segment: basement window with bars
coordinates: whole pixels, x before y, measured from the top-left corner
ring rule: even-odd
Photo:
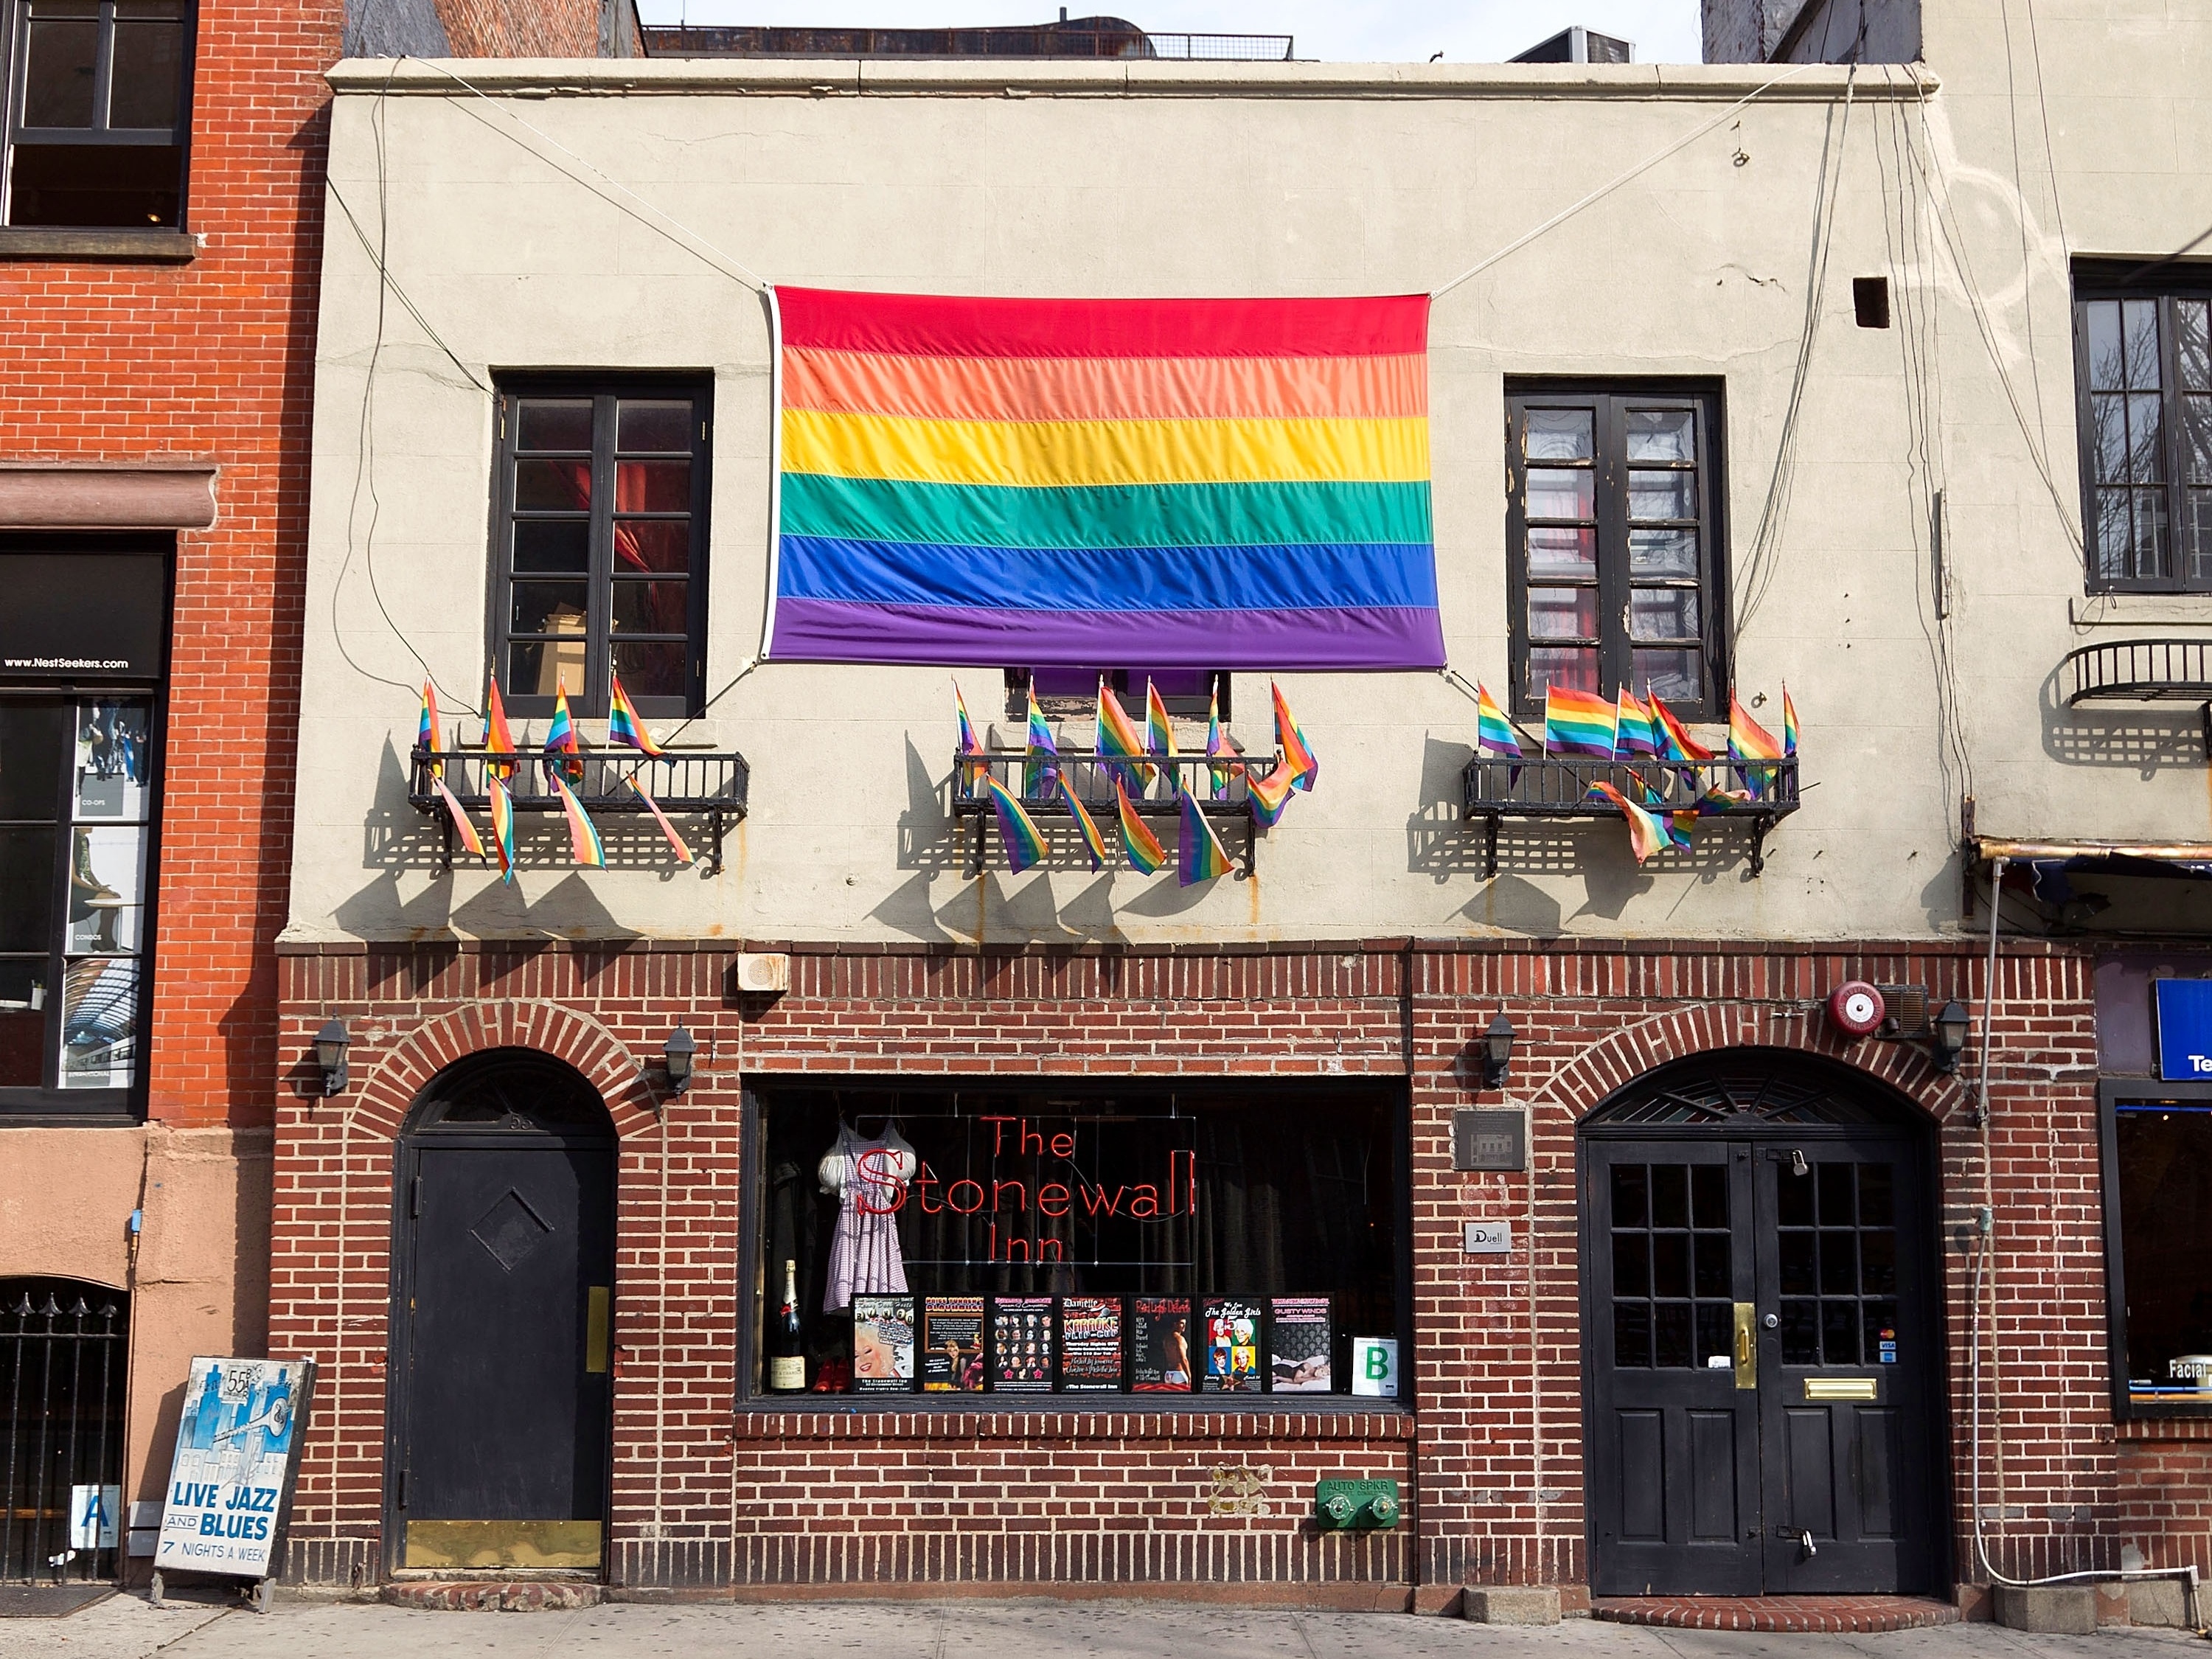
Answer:
[[[183,226],[195,9],[189,0],[0,0],[0,61],[5,70],[6,155],[0,179],[0,222],[11,227],[179,229]]]
[[[2076,380],[2090,592],[2212,592],[2212,276],[2177,278],[2169,270],[2164,280],[2136,281],[2112,273],[2077,280],[2075,317]]]
[[[1319,1403],[1341,1395],[1386,1407],[1401,1395],[1410,1267],[1401,1218],[1408,1157],[1404,1092],[1384,1085],[1275,1082],[1262,1085],[1079,1087],[884,1084],[763,1088],[747,1102],[763,1176],[751,1194],[754,1317],[747,1334],[746,1395],[860,1396],[893,1409],[959,1405],[981,1393],[1087,1396],[1109,1409],[1114,1396],[1149,1396],[1155,1405],[1200,1395],[1209,1407],[1289,1394]]]
[[[661,718],[696,716],[704,710],[709,388],[697,382],[531,380],[504,384],[500,392],[490,644],[506,708],[518,716],[549,716],[563,685],[576,716],[605,717],[612,673],[641,714]]]

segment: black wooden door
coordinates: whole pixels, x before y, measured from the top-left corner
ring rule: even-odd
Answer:
[[[1747,1122],[1736,1128],[1648,1139],[1592,1139],[1583,1146],[1588,1417],[1594,1589],[1601,1595],[1921,1592],[1932,1587],[1940,1542],[1934,1537],[1936,1363],[1927,1214],[1917,1140],[1878,1130]]]
[[[1930,1328],[1922,1174],[1911,1140],[1856,1135],[1842,1144],[1801,1139],[1761,1145],[1755,1164],[1758,1198],[1765,1583],[1768,1592],[1923,1592],[1932,1588],[1936,1549],[1930,1535],[1933,1403],[1937,1371]]]
[[[400,1426],[392,1506],[402,1539],[395,1566],[596,1565],[601,1556],[608,1480],[615,1156],[613,1146],[535,1133],[457,1133],[447,1129],[410,1139],[403,1162],[404,1322],[395,1388]]]

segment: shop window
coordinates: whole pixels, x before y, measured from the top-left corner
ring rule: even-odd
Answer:
[[[2100,1086],[2106,1102],[2107,1243],[2117,1406],[2125,1415],[2212,1414],[2212,1255],[2204,1246],[2203,1218],[2212,1212],[2212,1085],[2107,1082]]]
[[[155,710],[147,696],[0,695],[0,1109],[35,1112],[125,1110],[141,1079],[146,1020],[144,970],[150,941],[153,854]]]
[[[1401,1201],[1406,1182],[1403,1096],[1382,1087],[1278,1084],[1263,1088],[1067,1093],[1011,1088],[776,1088],[757,1097],[760,1152],[750,1392],[957,1399],[971,1392],[1201,1395],[1219,1401],[1272,1393],[1395,1395],[1405,1309]]]
[[[505,386],[500,394],[491,645],[506,707],[517,715],[548,715],[563,684],[576,715],[605,716],[611,670],[641,714],[664,718],[697,715],[704,708],[709,390],[690,383],[532,383]]]
[[[1725,717],[1724,599],[1720,548],[1719,395],[1706,390],[1528,386],[1508,397],[1508,531],[1511,671],[1515,713],[1540,717],[1549,684],[1612,696],[1624,687],[1640,696],[1655,691],[1686,719]]]
[[[7,143],[4,222],[9,226],[60,228],[181,228],[189,115],[193,8],[188,0],[7,0]]]
[[[2179,282],[2170,271],[2139,284],[2121,273],[2094,273],[2078,283],[2075,311],[2078,421],[2090,592],[2212,592],[2212,283],[2201,276]]]

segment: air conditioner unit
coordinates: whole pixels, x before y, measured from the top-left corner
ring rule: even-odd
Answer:
[[[790,981],[790,958],[787,953],[741,952],[737,959],[737,989],[744,994],[773,994],[788,992]]]

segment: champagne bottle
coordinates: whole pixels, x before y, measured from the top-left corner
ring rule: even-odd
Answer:
[[[806,1388],[806,1365],[802,1346],[802,1328],[798,1297],[795,1260],[787,1258],[781,1304],[767,1334],[766,1387],[770,1393],[802,1393]]]

